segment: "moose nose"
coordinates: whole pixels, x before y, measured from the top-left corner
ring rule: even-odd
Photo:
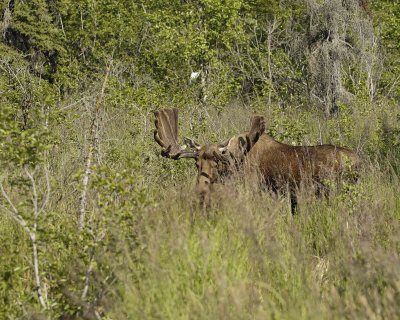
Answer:
[[[199,175],[197,186],[197,193],[199,194],[200,198],[200,202],[201,202],[203,206],[208,206],[210,202],[210,196],[209,198],[210,190],[210,180],[208,177],[201,175],[200,177]]]

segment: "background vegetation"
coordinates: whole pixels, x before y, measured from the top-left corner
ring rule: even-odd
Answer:
[[[400,122],[400,4],[396,1],[340,0],[225,0],[167,0],[0,0],[0,319],[300,319],[343,318],[400,319]],[[172,161],[162,158],[152,136],[154,110],[164,107],[179,107],[181,136],[190,136],[202,143],[220,141],[247,129],[251,113],[266,115],[269,133],[278,140],[293,144],[335,143],[356,150],[363,160],[362,180],[347,193],[338,192],[329,200],[316,200],[306,189],[300,196],[300,214],[292,220],[287,199],[256,192],[240,182],[218,188],[208,218],[199,211],[193,189],[195,170],[192,161]]]

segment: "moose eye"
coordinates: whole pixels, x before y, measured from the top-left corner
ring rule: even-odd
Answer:
[[[246,141],[243,139],[245,138],[239,137],[239,144],[241,149],[244,149],[246,145]]]

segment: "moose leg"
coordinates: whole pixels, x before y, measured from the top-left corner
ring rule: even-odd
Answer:
[[[321,198],[323,196],[327,197],[326,196],[325,186],[321,183],[317,181],[315,184],[316,190],[315,188],[315,193],[316,197]]]
[[[329,187],[324,184],[320,182],[316,182],[316,188],[315,195],[319,198],[323,197],[324,198],[327,200],[329,200],[330,191]]]
[[[291,208],[291,212],[293,216],[297,213],[297,196],[295,191],[294,190],[290,190],[290,198]]]

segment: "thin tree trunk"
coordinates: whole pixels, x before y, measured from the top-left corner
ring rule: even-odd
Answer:
[[[42,293],[41,286],[41,282],[39,268],[39,260],[37,247],[36,240],[36,234],[33,232],[29,233],[29,234],[32,244],[33,261],[34,267],[34,273],[35,279],[36,289],[38,296],[39,301],[41,305],[45,310],[46,307],[46,303]]]
[[[328,95],[328,100],[326,103],[326,115],[329,116],[333,115],[337,115],[338,111],[338,102],[339,102],[342,90],[341,71],[341,63],[339,50],[340,50],[339,38],[338,21],[338,12],[330,12],[327,17],[328,23],[330,43],[329,53],[329,57],[330,61],[328,63],[331,67],[331,78]]]
[[[11,209],[7,209],[5,206],[1,206],[8,211],[12,217],[24,230],[29,237],[31,241],[32,247],[32,255],[34,274],[35,287],[37,294],[39,302],[43,309],[47,309],[47,303],[45,298],[42,292],[42,287],[40,273],[40,266],[39,261],[38,248],[36,240],[37,228],[37,221],[40,214],[44,209],[48,202],[50,193],[50,187],[47,168],[44,168],[45,171],[46,185],[47,188],[45,197],[42,204],[39,209],[38,201],[39,203],[36,187],[36,183],[32,173],[25,166],[25,172],[31,182],[32,190],[33,216],[34,216],[32,229],[30,228],[25,220],[11,200],[8,194],[4,188],[2,182],[0,182],[0,187],[2,195],[9,205]]]
[[[267,55],[268,69],[269,87],[270,87],[268,91],[268,105],[271,105],[272,95],[271,90],[272,92],[272,78],[271,59],[272,54],[271,47],[273,27],[269,27],[267,40],[268,56]]]
[[[41,286],[41,282],[39,268],[39,259],[37,245],[36,240],[37,226],[37,222],[39,215],[41,211],[44,206],[39,210],[38,203],[38,198],[35,179],[34,178],[33,173],[30,172],[26,166],[25,169],[25,173],[29,178],[31,182],[32,188],[32,199],[34,214],[34,221],[32,229],[28,233],[31,240],[32,245],[32,249],[34,269],[35,280],[37,293],[38,295],[39,301],[43,308],[46,308],[46,303],[42,293]],[[47,197],[43,204],[45,205],[47,202],[48,197]],[[47,169],[46,171],[46,180],[48,180]],[[49,184],[47,181],[47,185],[49,189]],[[48,188],[48,194],[50,191]]]
[[[112,59],[107,68],[100,94],[96,102],[91,124],[90,129],[90,141],[88,153],[86,160],[85,165],[84,175],[82,181],[82,190],[81,195],[79,201],[79,229],[82,231],[85,225],[86,205],[88,186],[91,174],[91,170],[94,152],[96,148],[98,125],[99,115],[100,111],[100,107],[103,99],[106,86],[108,78],[112,65]]]
[[[207,93],[206,91],[208,70],[203,59],[201,59],[200,68],[201,68],[200,77],[200,101],[203,106],[205,106],[207,101]]]
[[[86,271],[85,279],[85,283],[84,288],[81,295],[81,299],[84,300],[85,300],[88,292],[89,291],[90,279],[92,272],[93,268],[93,264],[94,252],[95,249],[93,248],[90,253],[89,256],[89,263],[88,267]]]

